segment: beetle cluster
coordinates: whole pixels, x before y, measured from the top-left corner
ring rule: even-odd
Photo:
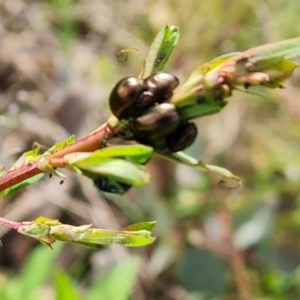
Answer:
[[[168,73],[160,72],[150,76],[143,80],[132,77],[125,78],[119,81],[113,89],[110,95],[109,102],[112,113],[119,119],[127,119],[129,123],[129,129],[137,141],[154,147],[156,151],[166,154],[181,151],[190,146],[194,141],[197,135],[197,129],[194,123],[190,123],[182,119],[177,110],[176,106],[169,101],[175,88],[179,85],[179,81],[177,77]]]
[[[169,101],[175,88],[179,85],[179,81],[177,77],[168,73],[160,72],[150,76],[143,80],[133,77],[126,77],[119,81],[113,89],[110,95],[109,103],[112,113],[119,119],[126,119],[128,122],[128,129],[131,133],[130,138],[134,137],[137,142],[152,146],[157,151],[166,154],[183,150],[191,145],[194,141],[197,135],[197,129],[194,123],[183,120],[179,114],[175,105]],[[131,185],[110,179],[104,176],[100,176],[92,181],[101,191],[118,194],[123,194],[130,189]],[[134,141],[127,141],[125,137],[122,143],[126,144]]]

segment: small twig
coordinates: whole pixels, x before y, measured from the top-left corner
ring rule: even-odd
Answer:
[[[237,249],[233,249],[233,250],[230,257],[229,258],[229,262],[236,284],[240,300],[250,300],[254,298],[251,295],[250,284],[250,280],[248,275],[246,271],[245,263],[240,253],[235,250]]]
[[[239,296],[240,300],[252,300],[251,292],[250,279],[246,269],[245,263],[242,256],[240,252],[235,248],[233,240],[234,240],[233,233],[232,225],[231,214],[227,207],[224,204],[221,213],[223,220],[223,224],[227,228],[225,229],[226,235],[226,243],[228,246],[228,251],[227,256],[228,262],[231,268],[233,276]]]
[[[20,223],[16,222],[0,217],[0,225],[6,226],[15,230],[17,230],[19,226]]]

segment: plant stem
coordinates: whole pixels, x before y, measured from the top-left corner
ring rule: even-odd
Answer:
[[[0,217],[0,225],[6,226],[15,230],[17,230],[20,224],[21,223],[13,221]]]
[[[232,271],[233,276],[239,296],[239,300],[250,300],[254,297],[251,296],[251,284],[249,276],[247,272],[245,262],[241,254],[238,250],[234,245],[234,237],[232,225],[232,221],[231,214],[227,207],[224,204],[221,214],[223,219],[226,226],[227,244],[229,249],[228,254],[228,262]]]
[[[238,253],[234,248],[230,258],[229,259],[229,263],[232,270],[239,296],[241,300],[251,300],[252,298],[250,288],[250,280],[246,270],[245,263],[240,253]]]
[[[65,167],[65,163],[63,157],[68,154],[78,152],[92,152],[101,148],[103,140],[111,138],[116,132],[113,127],[108,124],[109,123],[105,123],[93,132],[70,145],[52,154],[47,157],[47,161],[52,168],[57,169],[55,168]],[[23,165],[19,168],[10,170],[7,173],[0,177],[0,192],[27,179],[32,177],[38,174],[44,172],[38,168],[39,160],[36,161],[27,163]]]

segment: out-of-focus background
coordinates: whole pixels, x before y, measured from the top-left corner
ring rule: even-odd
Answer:
[[[125,196],[104,196],[97,192],[90,180],[70,174],[63,185],[59,185],[59,179],[47,179],[0,201],[0,216],[16,221],[32,220],[41,215],[58,219],[63,222],[76,225],[92,223],[99,228],[117,229],[135,222],[158,220],[155,232],[158,240],[152,245],[137,250],[115,245],[106,247],[97,252],[70,245],[57,245],[52,252],[33,240],[0,227],[0,233],[4,247],[0,249],[0,300],[48,299],[177,300],[236,299],[300,299],[300,293],[300,183],[300,112],[299,73],[295,72],[282,89],[269,92],[261,88],[246,92],[235,92],[228,105],[220,114],[198,119],[199,138],[187,152],[206,163],[219,165],[229,169],[242,178],[243,187],[232,190],[219,190],[216,179],[190,168],[177,165],[155,158],[147,165],[151,176],[151,183],[147,187],[131,189]],[[145,57],[154,36],[166,23],[179,26],[181,33],[180,41],[165,70],[184,80],[198,65],[224,53],[245,50],[258,45],[294,37],[300,35],[300,7],[297,1],[269,0],[228,1],[164,0],[113,0],[56,0],[40,1],[0,0],[0,163],[9,168],[23,152],[30,150],[34,141],[49,147],[73,134],[80,138],[99,127],[110,114],[107,101],[111,89],[118,80],[126,76],[137,76],[143,67],[143,58],[132,52],[124,64],[115,57],[119,50],[132,47],[139,49]]]

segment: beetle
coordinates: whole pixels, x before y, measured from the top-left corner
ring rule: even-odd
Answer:
[[[170,152],[175,152],[182,151],[192,145],[196,138],[198,133],[197,128],[197,126],[193,123],[188,122],[184,123],[181,123],[179,127],[173,132],[170,135],[166,136],[166,142]]]
[[[134,133],[138,136],[143,137],[150,139],[161,138],[159,137],[164,137],[172,132],[180,125],[181,119],[178,113],[174,104],[168,103],[163,103],[150,108],[144,115],[137,118],[132,121]]]
[[[112,90],[109,98],[109,102],[110,108],[113,114],[119,119],[126,118],[129,114],[131,110],[135,107],[138,99],[141,95],[145,89],[144,81],[140,79],[133,77],[127,77],[120,80]]]
[[[133,77],[127,77],[120,80],[113,89],[110,95],[109,100],[110,109],[115,116],[120,119],[131,117],[136,117],[143,113],[145,109],[149,108],[157,104],[167,101],[171,95],[173,90],[178,86],[179,82],[178,78],[170,73],[159,72],[150,76],[143,81],[143,80]]]
[[[146,108],[158,103],[166,102],[170,97],[172,95],[172,91],[179,85],[179,79],[175,76],[171,74],[163,72],[159,72],[150,76],[144,80],[145,87],[146,89],[141,96],[138,101],[137,106],[142,108]]]
[[[93,179],[93,182],[94,184],[100,191],[110,193],[122,195],[128,191],[132,186],[128,184],[111,180],[107,177],[103,176],[98,176],[98,177]]]

